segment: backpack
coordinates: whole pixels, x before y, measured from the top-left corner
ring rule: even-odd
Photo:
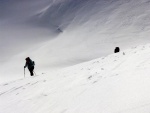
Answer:
[[[33,65],[35,65],[35,62],[33,60]]]

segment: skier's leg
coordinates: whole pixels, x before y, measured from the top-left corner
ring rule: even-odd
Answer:
[[[34,69],[34,65],[32,68],[32,75],[34,75],[33,71]]]
[[[29,69],[30,73],[31,76],[35,75],[33,73],[34,67],[33,67]]]

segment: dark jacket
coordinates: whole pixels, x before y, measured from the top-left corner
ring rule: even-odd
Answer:
[[[35,64],[34,61],[33,61],[30,59],[26,60],[26,62],[24,68],[28,67],[28,69],[32,69],[30,68],[34,67]]]
[[[116,53],[120,52],[120,48],[118,47],[116,47],[114,51],[114,53]]]

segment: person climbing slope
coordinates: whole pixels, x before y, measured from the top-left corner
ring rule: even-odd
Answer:
[[[30,74],[32,77],[34,75],[33,71],[34,69],[34,65],[35,65],[34,61],[33,61],[28,57],[25,59],[26,61],[24,68],[28,67]]]
[[[116,47],[114,51],[114,53],[116,53],[120,52],[120,48],[118,47]]]

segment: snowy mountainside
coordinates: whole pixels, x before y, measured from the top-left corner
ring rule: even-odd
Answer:
[[[77,1],[71,0],[65,0],[63,1],[58,1],[51,4],[45,9],[40,11],[34,16],[33,20],[37,22],[37,24],[47,27],[52,26],[56,26],[60,32],[58,36],[53,40],[47,41],[40,51],[36,50],[32,54],[38,54],[38,56],[41,52],[45,55],[39,57],[39,59],[45,59],[45,56],[52,56],[43,61],[44,65],[45,64],[52,68],[55,67],[61,67],[68,66],[76,64],[110,54],[112,54],[114,47],[119,46],[123,50],[137,45],[144,44],[149,42],[149,15],[150,11],[148,10],[150,5],[148,1],[134,0],[130,0],[126,1],[122,0],[114,1],[116,0],[107,0],[109,1],[101,0],[75,0]]]
[[[71,67],[65,68],[59,71],[46,73],[41,75],[32,77],[28,77],[24,79],[18,80],[0,85],[0,113],[50,113],[48,112],[55,113],[101,113],[99,112],[108,113],[150,113],[150,89],[149,91],[150,85],[150,44],[146,44],[148,45],[143,45],[126,50],[119,53],[110,55],[106,57],[102,57],[94,60],[76,65]]]
[[[36,68],[39,74],[46,70],[50,70],[63,68],[111,54],[113,53],[115,47],[118,46],[123,50],[131,47],[147,43],[149,43],[149,39],[150,29],[149,25],[150,12],[149,8],[150,4],[149,0],[83,0],[17,0],[0,0],[0,50],[1,52],[0,61],[3,65],[0,66],[0,82],[17,79],[23,77],[19,75],[23,72],[24,59],[27,57],[31,57],[36,63]],[[6,66],[7,68],[3,67]]]

